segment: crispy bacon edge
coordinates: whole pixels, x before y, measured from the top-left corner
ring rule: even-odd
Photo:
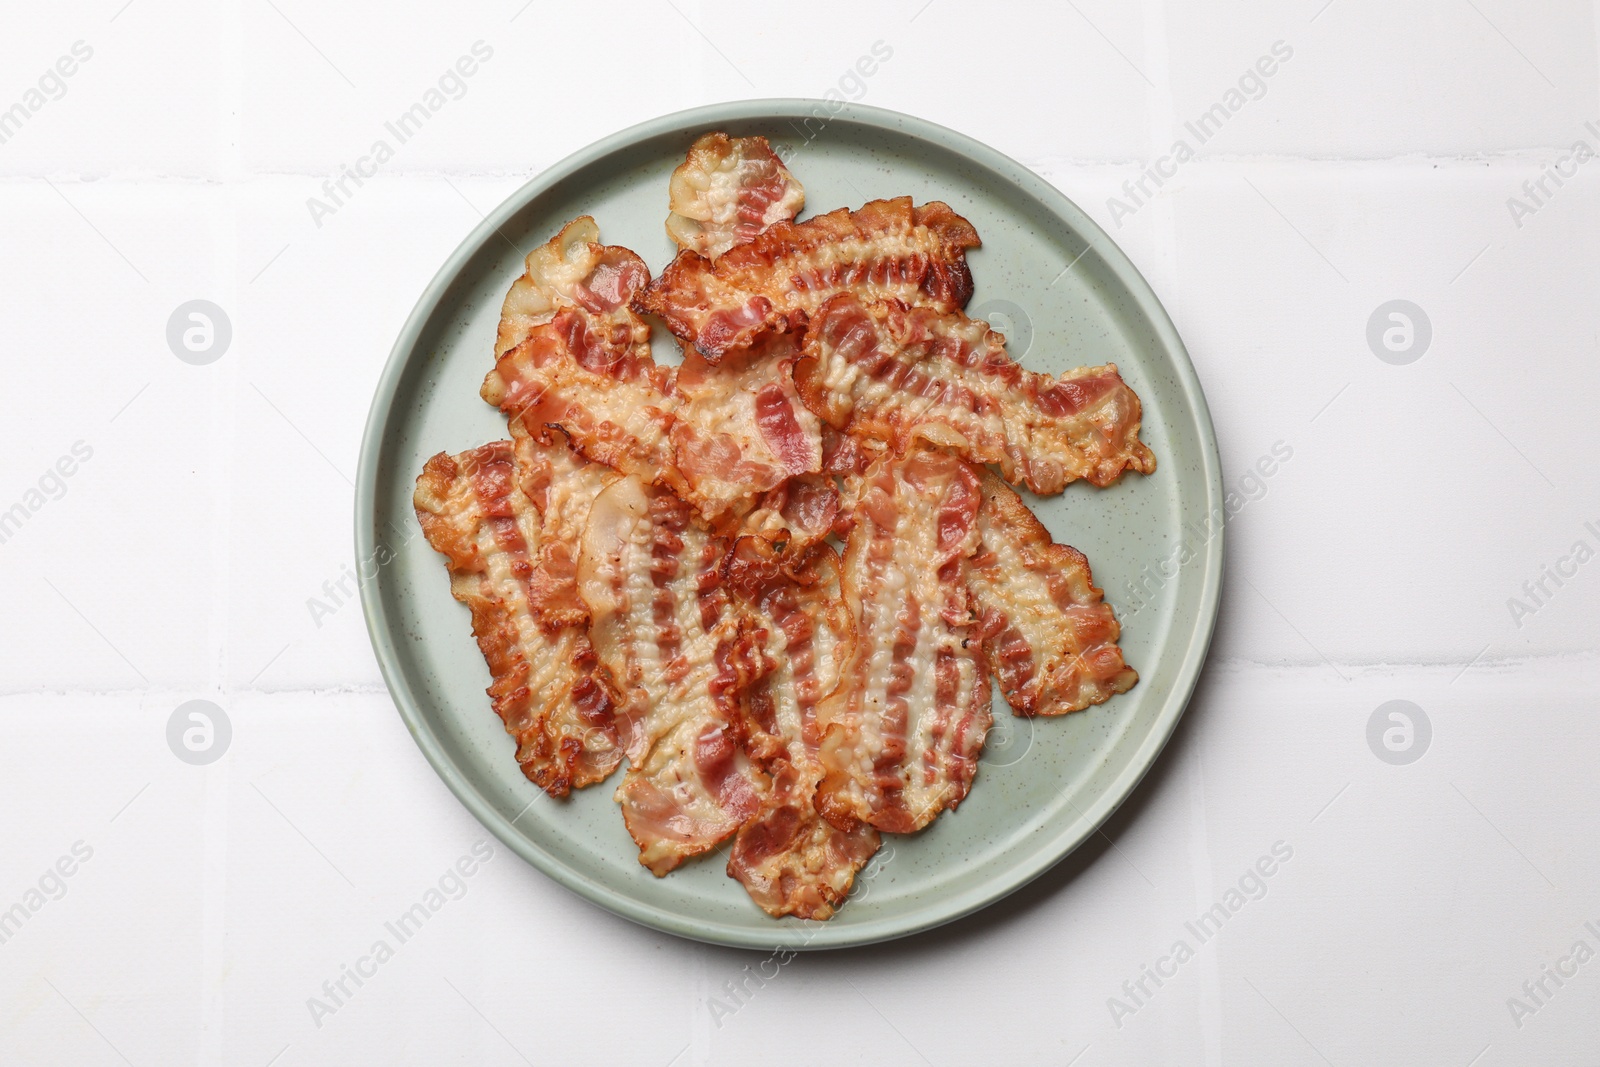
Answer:
[[[745,243],[776,223],[793,219],[804,206],[804,191],[763,136],[732,138],[722,131],[703,134],[689,148],[684,162],[674,170],[669,183],[670,213],[666,222],[667,233],[680,249],[689,250],[713,260],[733,246]]]
[[[1139,679],[1119,648],[1120,627],[1112,609],[1095,586],[1088,561],[1079,550],[1057,542],[1014,490],[987,470],[978,469],[982,499],[977,518],[979,550],[965,562],[966,579],[977,615],[984,659],[1011,708],[1019,715],[1054,716],[1078,711],[1128,691]]]
[[[829,300],[812,318],[802,357],[794,366],[795,383],[805,404],[837,430],[882,441],[903,454],[920,439],[978,463],[996,463],[1007,480],[1049,495],[1080,478],[1102,488],[1118,479],[1125,469],[1147,474],[1155,470],[1155,456],[1139,438],[1142,410],[1137,396],[1112,365],[1068,371],[1058,377],[1024,369],[1006,354],[1003,337],[980,320],[891,301],[863,302],[853,294],[841,294]]]
[[[799,223],[781,222],[712,262],[692,251],[681,252],[660,275],[632,299],[636,311],[658,315],[681,341],[694,346],[711,363],[771,332],[803,332],[809,312],[840,291],[859,285],[872,285],[876,295],[895,296],[951,311],[965,306],[974,289],[965,251],[982,243],[971,224],[939,200],[915,207],[908,196],[870,202],[854,212],[844,208]]]
[[[617,715],[625,734],[629,767],[615,792],[628,830],[640,849],[640,863],[659,877],[731,836],[757,809],[767,782],[742,749],[740,695],[762,666],[751,636],[730,605],[719,574],[727,542],[694,525],[690,508],[680,499],[630,476],[611,484],[594,503],[579,560],[579,591],[591,614],[590,633],[600,659],[622,696]]]
[[[627,305],[636,290],[650,279],[650,271],[642,259],[625,247],[599,245],[599,229],[592,217],[585,215],[571,221],[549,241],[527,253],[524,273],[513,282],[503,302],[495,349],[497,358],[523,341],[534,328],[551,320],[562,307],[580,307],[594,315],[607,317],[615,324],[627,324]]]
[[[536,617],[533,586],[538,548],[528,541],[530,533],[537,541],[538,516],[519,488],[512,442],[494,442],[454,457],[442,452],[427,460],[413,495],[416,515],[427,541],[448,560],[452,595],[470,609],[474,634],[491,672],[490,695],[493,707],[516,742],[516,757],[525,775],[553,797],[606,779],[623,757],[614,722],[615,697],[582,625],[552,625]],[[505,573],[496,579],[482,542],[492,538],[492,551],[508,558]]]
[[[685,490],[673,464],[669,433],[677,400],[671,395],[672,368],[656,364],[649,350],[648,329],[640,320],[621,327],[580,308],[564,308],[548,322],[533,329],[525,340],[501,356],[485,379],[479,395],[507,416],[513,436],[543,436],[547,430],[559,430],[582,457],[627,474],[638,474],[648,482]]]
[[[880,456],[862,477],[853,525],[844,555],[845,590],[855,624],[856,644],[839,686],[818,711],[825,732],[820,755],[827,772],[818,790],[817,809],[843,830],[859,819],[887,832],[907,833],[922,829],[946,808],[955,808],[970,790],[985,737],[992,721],[990,680],[978,651],[962,566],[977,547],[976,515],[980,500],[977,478],[969,465],[935,450],[921,449],[906,457]]]
[[[842,830],[821,817],[815,807],[815,793],[824,771],[818,756],[822,732],[815,716],[821,701],[835,689],[854,643],[853,625],[842,589],[842,564],[831,546],[819,544],[801,554],[775,553],[766,541],[742,537],[728,555],[723,568],[728,587],[752,618],[768,668],[747,687],[742,703],[747,717],[746,749],[771,779],[758,811],[738,830],[726,870],[767,914],[825,921],[845,901],[856,874],[880,847],[876,829],[859,821]]]

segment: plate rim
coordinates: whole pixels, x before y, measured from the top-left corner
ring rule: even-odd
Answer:
[[[756,931],[643,903],[573,869],[525,835],[495,809],[446,752],[406,682],[397,651],[398,640],[382,610],[377,577],[359,582],[364,621],[386,686],[409,733],[437,775],[470,813],[502,843],[556,883],[594,904],[641,925],[697,941],[740,948],[776,951],[857,947],[904,937],[955,921],[1003,899],[1052,869],[1095,833],[1132,794],[1170,740],[1197,686],[1219,615],[1226,529],[1220,525],[1204,547],[1198,623],[1189,637],[1175,679],[1146,736],[1122,770],[1075,821],[1066,825],[1005,877],[857,926],[773,922],[771,931]],[[1127,291],[1171,360],[1174,378],[1196,423],[1208,515],[1223,505],[1221,462],[1214,425],[1195,368],[1173,322],[1144,276],[1109,235],[1070,198],[1027,167],[970,136],[924,119],[885,108],[807,98],[767,98],[716,103],[678,111],[637,123],[578,150],[534,176],[489,212],[449,255],[423,291],[401,329],[380,374],[364,426],[355,487],[355,559],[375,559],[378,549],[376,505],[378,471],[401,380],[417,352],[422,331],[465,265],[502,226],[541,193],[585,167],[639,141],[686,127],[765,119],[778,122],[819,117],[887,129],[938,145],[1012,181],[1063,219],[1093,248]]]

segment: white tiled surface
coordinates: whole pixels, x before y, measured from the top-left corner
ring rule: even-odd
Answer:
[[[79,841],[92,855],[0,950],[0,1062],[77,1064],[810,1063],[808,1034],[846,1063],[1578,1063],[1600,1037],[1600,962],[1589,962],[1518,1021],[1506,1002],[1583,940],[1600,952],[1600,861],[1596,860],[1600,562],[1587,565],[1519,627],[1506,603],[1600,521],[1594,412],[1600,401],[1600,161],[1586,164],[1518,227],[1506,203],[1578,139],[1600,149],[1600,33],[1595,4],[1570,0],[997,3],[828,1],[799,25],[727,0],[644,0],[597,8],[515,0],[339,6],[288,0],[105,1],[19,7],[0,36],[0,108],[9,107],[80,40],[93,52],[0,150],[0,288],[7,294],[0,511],[81,441],[93,454],[0,550],[5,663],[0,679],[0,909],[10,906]],[[317,621],[305,605],[351,563],[351,484],[370,387],[414,296],[482,210],[568,151],[652,114],[739,96],[819,95],[832,88],[956,127],[1026,161],[1102,221],[1150,279],[1188,342],[1214,411],[1230,485],[1280,441],[1294,453],[1232,525],[1223,615],[1210,668],[1174,743],[1104,836],[1015,898],[954,927],[892,946],[793,960],[727,1015],[725,985],[762,959],[638,930],[574,899],[500,848],[452,902],[337,1014],[314,1021],[306,1002],[484,834],[428,769],[391,709],[353,604]],[[493,54],[351,205],[314,226],[303,202],[480,40]],[[1109,1002],[1278,841],[1294,852],[1265,888],[1136,1011],[1114,1020]],[[1108,202],[1234,87],[1247,101],[1151,201],[1126,218]],[[163,338],[170,311],[197,296],[224,306],[236,331],[227,356],[204,368],[174,360]],[[200,769],[173,758],[163,728],[176,704],[197,696],[225,706],[235,734],[224,759]],[[1397,697],[1427,709],[1433,747],[1410,767],[1380,763],[1364,741],[1371,711]],[[1394,297],[1426,309],[1433,347],[1408,367],[1380,363],[1364,341],[1368,315]],[[876,41],[893,52],[869,80],[847,74]],[[1281,42],[1271,77],[1239,80]]]

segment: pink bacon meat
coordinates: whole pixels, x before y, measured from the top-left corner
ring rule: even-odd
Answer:
[[[940,201],[914,207],[910,196],[871,202],[855,212],[842,209],[798,223],[781,222],[712,261],[692,251],[681,252],[656,280],[634,297],[635,310],[660,316],[678,338],[714,362],[772,332],[802,332],[809,316],[829,298],[848,289],[876,299],[894,298],[951,312],[966,305],[973,287],[964,252],[981,244],[972,225]]]
[[[694,524],[687,504],[630,476],[617,481],[600,494],[592,509],[579,561],[579,590],[592,618],[590,632],[599,657],[622,695],[618,711],[630,766],[616,792],[629,833],[640,849],[640,862],[659,877],[732,835],[757,810],[766,780],[742,749],[740,693],[759,665],[718,573],[727,544]]]
[[[615,698],[598,664],[582,618],[546,619],[539,610],[541,580],[545,575],[540,552],[548,541],[542,518],[522,488],[514,444],[502,440],[456,456],[440,453],[428,461],[414,491],[416,515],[427,539],[449,562],[452,595],[470,608],[475,636],[493,677],[488,691],[495,710],[516,742],[516,756],[526,776],[554,797],[605,779],[621,761],[622,753],[614,720]],[[573,469],[560,455],[550,457],[559,483]]]
[[[1056,377],[1023,369],[1005,353],[1003,337],[978,319],[892,301],[870,302],[848,293],[829,300],[814,316],[805,343],[805,356],[793,370],[804,403],[837,430],[882,441],[902,453],[920,439],[974,462],[998,464],[1005,479],[1040,493],[1055,493],[1077,478],[1105,487],[1127,470],[1149,473],[1156,467],[1153,453],[1138,439],[1142,405],[1112,365],[1075,370]]]
[[[719,131],[700,136],[689,149],[685,161],[673,171],[669,186],[671,212],[666,223],[667,232],[679,247],[713,260],[737,244],[746,243],[775,224],[793,219],[804,206],[804,190],[762,136],[733,138]]]
[[[1126,664],[1117,642],[1121,630],[1110,605],[1104,603],[1083,553],[1055,541],[1013,489],[981,467],[978,474],[983,499],[977,515],[978,550],[966,561],[965,576],[977,616],[985,663],[1011,707],[1017,714],[1051,716],[1081,710],[1132,688],[1138,674]]]
[[[980,500],[977,477],[967,463],[937,452],[922,449],[904,458],[881,456],[863,475],[844,557],[844,587],[855,625],[856,644],[840,685],[817,712],[825,731],[820,756],[827,773],[818,790],[817,808],[835,825],[846,829],[857,819],[889,832],[906,833],[923,828],[946,807],[955,807],[970,789],[991,718],[989,678],[979,657],[963,573],[965,561],[977,548],[976,514]]]

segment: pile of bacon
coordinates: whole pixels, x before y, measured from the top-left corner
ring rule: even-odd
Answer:
[[[596,222],[581,216],[532,254],[507,295],[483,398],[507,415],[511,439],[428,460],[415,491],[416,514],[431,545],[448,558],[453,596],[467,605],[493,680],[488,690],[527,777],[554,797],[601,781],[628,762],[615,795],[644,867],[659,876],[732,838],[727,870],[770,915],[828,919],[886,833],[914,833],[968,794],[990,723],[991,678],[1018,715],[1059,715],[1105,701],[1137,681],[1118,648],[1119,626],[1079,551],[1056,543],[1008,483],[1051,494],[1078,478],[1105,487],[1126,470],[1151,472],[1155,458],[1138,438],[1141,404],[1111,364],[1051,376],[1024,370],[1006,354],[1003,336],[961,312],[973,289],[965,251],[981,243],[973,226],[942,203],[889,199],[796,222],[804,191],[762,137],[701,136],[671,178],[668,232],[682,250],[656,279],[633,251],[600,244]],[[656,316],[683,343],[681,367],[654,361],[646,316]]]

